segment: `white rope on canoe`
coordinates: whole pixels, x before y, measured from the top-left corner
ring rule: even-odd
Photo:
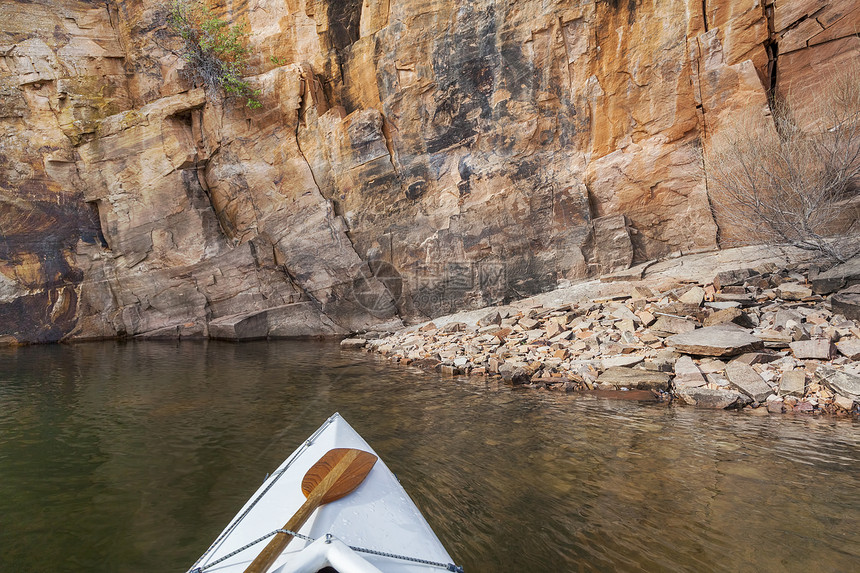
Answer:
[[[200,567],[194,567],[187,573],[200,573],[236,555],[258,543],[267,539],[279,533],[284,533],[311,543],[315,541],[315,539],[293,531],[284,529],[277,529],[264,535],[204,566]],[[383,557],[407,561],[441,568],[456,573],[464,573],[464,568],[451,563],[441,563],[414,557],[401,555],[365,548],[353,546],[347,546],[353,551],[375,555]],[[326,542],[328,543],[334,537],[330,534],[326,534]]]
[[[205,570],[198,567],[205,557],[211,553],[238,525],[273,486],[292,464],[306,449],[312,445],[315,440],[322,432],[326,428],[334,421],[337,415],[333,415],[315,432],[311,435],[287,461],[285,465],[282,469],[275,472],[270,476],[268,485],[260,494],[255,497],[244,511],[237,517],[231,523],[196,561],[188,571],[188,573]],[[260,539],[264,539],[278,532],[277,530],[268,534]],[[258,540],[251,543],[252,545],[260,540]],[[213,563],[204,568],[209,568]],[[223,561],[220,559],[214,563]],[[304,536],[295,535],[299,538]],[[235,555],[235,551],[231,555]]]
[[[188,573],[200,573],[230,558],[264,540],[278,533],[285,533],[312,543],[313,539],[309,537],[299,533],[284,529],[277,529],[241,547],[202,567],[193,567]]]

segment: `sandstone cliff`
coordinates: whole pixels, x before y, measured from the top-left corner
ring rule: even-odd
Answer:
[[[469,0],[241,0],[211,3],[224,18],[248,24],[255,55],[250,82],[261,90],[262,110],[213,100],[187,82],[164,24],[165,5],[158,1],[0,0],[0,340],[27,342],[130,336],[213,336],[231,338],[334,335],[392,325],[544,291],[560,283],[675,252],[717,248],[719,230],[709,211],[707,172],[698,149],[741,109],[768,116],[767,92],[794,93],[810,105],[827,70],[860,57],[860,8],[850,0]]]

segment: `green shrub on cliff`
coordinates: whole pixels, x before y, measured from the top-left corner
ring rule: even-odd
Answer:
[[[206,89],[213,97],[217,97],[222,89],[228,96],[247,98],[247,107],[258,108],[262,105],[256,98],[259,94],[259,90],[254,90],[243,77],[251,51],[247,46],[247,27],[244,23],[230,27],[229,23],[219,18],[201,0],[172,0],[167,7],[167,24],[169,29],[183,39],[181,56],[189,63],[185,70],[196,80],[202,83]]]

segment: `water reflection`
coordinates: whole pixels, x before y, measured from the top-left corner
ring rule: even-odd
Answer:
[[[338,410],[374,446],[401,480],[456,559],[472,573],[495,571],[827,571],[860,569],[860,449],[857,422],[829,419],[754,416],[604,400],[545,392],[520,392],[478,381],[450,381],[417,371],[390,367],[380,359],[318,343],[260,343],[240,344],[198,343],[146,343],[32,347],[0,351],[0,571],[179,571],[191,564],[269,472],[331,413]]]

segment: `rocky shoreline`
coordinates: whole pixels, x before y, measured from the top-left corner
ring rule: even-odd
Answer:
[[[399,364],[415,366],[453,376],[478,376],[494,378],[519,387],[572,392],[614,391],[706,408],[731,409],[751,408],[754,412],[824,414],[860,417],[860,258],[822,273],[810,262],[768,261],[752,267],[737,265],[702,281],[703,274],[677,272],[685,264],[648,263],[626,272],[506,306],[452,315],[386,335],[373,334],[342,340],[342,348],[359,348],[386,356]]]

